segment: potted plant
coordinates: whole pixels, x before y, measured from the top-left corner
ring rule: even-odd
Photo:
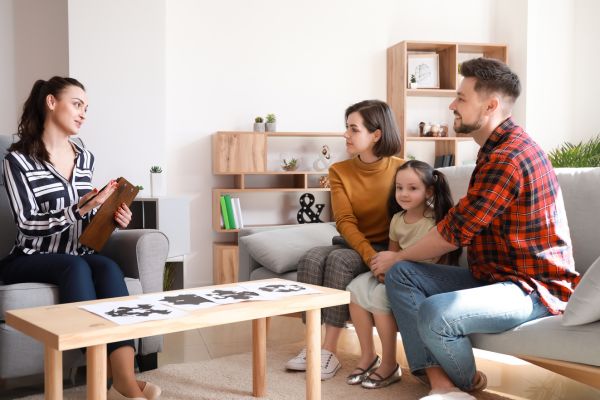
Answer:
[[[163,171],[161,167],[157,165],[150,167],[150,179],[151,197],[165,196],[165,185]]]
[[[255,119],[253,130],[255,132],[265,132],[265,126],[263,118],[259,116],[258,115]]]
[[[271,113],[266,115],[266,131],[269,132],[276,132],[276,118],[275,114]]]
[[[586,142],[581,142],[575,145],[571,143],[567,142],[555,149],[549,152],[548,156],[554,168],[559,168],[574,167],[578,168],[587,167],[600,167],[600,135],[590,139]]]
[[[298,159],[296,158],[291,158],[288,160],[285,158],[283,158],[282,163],[282,169],[286,171],[293,171],[297,169],[298,167]]]
[[[417,89],[418,87],[418,83],[417,83],[415,74],[411,74],[410,77],[409,82],[410,80],[410,89]]]

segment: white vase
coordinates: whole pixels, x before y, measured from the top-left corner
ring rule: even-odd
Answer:
[[[267,121],[266,126],[266,132],[276,132],[276,122],[268,123]]]
[[[155,197],[164,196],[166,193],[166,184],[165,179],[163,173],[150,173],[150,181],[151,197]]]
[[[257,123],[255,122],[253,127],[253,131],[256,132],[265,132],[265,123]]]

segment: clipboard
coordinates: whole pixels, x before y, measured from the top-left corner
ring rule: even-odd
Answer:
[[[80,243],[99,252],[104,246],[112,233],[118,226],[114,218],[114,214],[123,202],[129,207],[140,190],[124,178],[121,177],[117,179],[117,188],[100,207],[88,226],[84,230],[79,239]]]

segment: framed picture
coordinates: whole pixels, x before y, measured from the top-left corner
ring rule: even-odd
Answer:
[[[408,60],[407,87],[411,88],[411,76],[415,78],[417,88],[439,88],[439,55],[436,53],[408,53]]]

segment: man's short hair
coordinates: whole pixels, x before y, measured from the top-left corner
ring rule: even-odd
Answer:
[[[519,97],[521,89],[521,85],[518,77],[507,65],[500,61],[495,59],[481,57],[461,63],[460,73],[465,77],[472,77],[476,79],[475,90],[477,93],[485,92],[489,93],[494,92],[498,92],[506,96],[510,97],[513,103]]]

